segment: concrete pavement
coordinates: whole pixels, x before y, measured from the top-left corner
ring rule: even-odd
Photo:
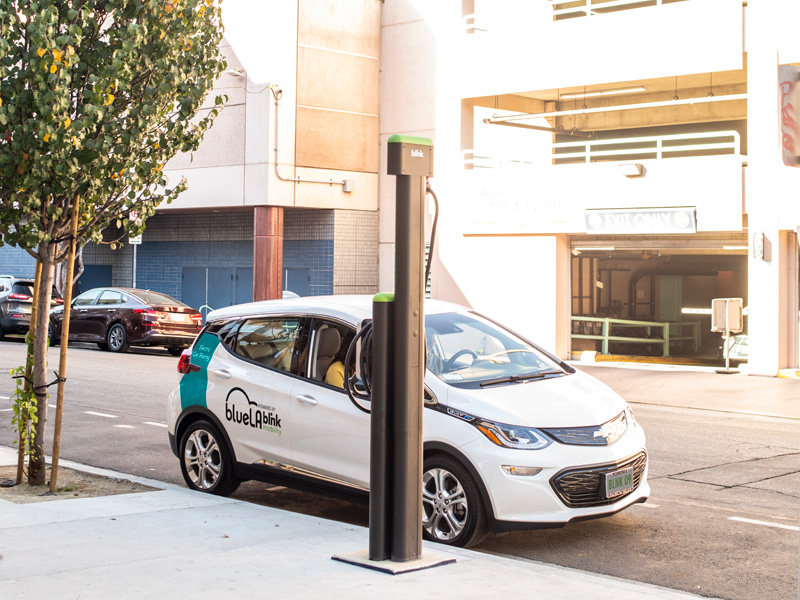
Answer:
[[[297,599],[312,598],[385,599],[423,597],[483,598],[487,595],[563,598],[686,600],[697,596],[663,588],[529,561],[508,559],[471,551],[424,544],[423,555],[456,560],[452,564],[396,575],[392,575],[338,561],[331,557],[366,551],[369,542],[367,529],[231,499],[208,495],[163,483],[62,461],[61,466],[135,481],[154,487],[157,491],[103,497],[20,504],[0,501],[0,597],[12,599],[120,599],[206,597],[220,599],[277,597]],[[0,446],[0,465],[16,464],[15,450]]]
[[[395,575],[332,560],[332,556],[363,554],[369,545],[367,529],[236,500],[193,492],[185,488],[61,460],[61,466],[142,483],[158,491],[93,498],[75,498],[17,505],[0,499],[0,598],[29,599],[74,598],[120,599],[205,596],[217,599],[255,597],[385,599],[433,596],[477,598],[488,594],[559,599],[591,597],[597,600],[663,599],[670,600],[698,598],[691,594],[562,567],[424,543],[423,559],[455,560],[451,564]],[[624,396],[626,387],[649,385],[648,403],[800,418],[800,381],[714,374],[712,370],[658,367],[633,368],[606,364],[578,366],[608,382]],[[0,446],[0,465],[16,464],[16,451]],[[675,394],[674,389],[691,389],[692,394]]]

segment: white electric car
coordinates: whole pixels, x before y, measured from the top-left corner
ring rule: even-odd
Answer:
[[[423,534],[427,539],[458,546],[476,545],[489,532],[565,526],[568,522],[610,515],[648,498],[646,436],[625,401],[604,385],[504,327],[463,307],[436,301],[425,301],[425,326],[427,346],[423,438]],[[372,297],[334,296],[277,300],[235,306],[211,312],[206,326],[179,361],[180,385],[168,398],[169,438],[189,488],[222,495],[230,494],[242,480],[253,479],[360,500],[369,498],[369,416],[355,406],[342,388],[344,355],[357,331],[371,319]]]

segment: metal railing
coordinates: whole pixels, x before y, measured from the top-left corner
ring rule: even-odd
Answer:
[[[659,322],[626,320],[609,318],[572,316],[573,328],[575,323],[592,323],[590,330],[595,331],[595,325],[599,324],[601,333],[572,333],[571,338],[576,339],[602,340],[602,354],[609,354],[609,347],[611,343],[649,344],[660,344],[662,348],[662,356],[669,357],[670,343],[684,341],[691,341],[695,352],[700,347],[700,321],[670,322]],[[633,327],[645,329],[642,337],[631,335],[612,335],[611,328],[617,326]],[[671,335],[670,329],[675,328],[681,329],[683,327],[692,327],[692,335]],[[661,337],[647,337],[652,334],[651,330],[661,328]],[[581,327],[581,331],[585,330]]]
[[[717,131],[713,132],[705,132],[609,139],[605,140],[587,140],[553,143],[553,160],[564,161],[568,159],[572,162],[599,162],[605,160],[658,159],[669,158],[679,153],[688,156],[735,154],[740,154],[740,134],[736,131]],[[725,140],[715,142],[701,143],[697,140]],[[558,151],[574,149],[571,153]]]

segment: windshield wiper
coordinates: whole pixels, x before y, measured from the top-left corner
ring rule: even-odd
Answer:
[[[503,378],[480,383],[481,388],[482,387],[506,383],[513,383],[517,382],[543,378],[552,375],[564,375],[564,371],[553,369],[547,370],[525,375],[513,375]]]

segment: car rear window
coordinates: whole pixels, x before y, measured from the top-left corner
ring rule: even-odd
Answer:
[[[33,296],[33,284],[24,282],[15,282],[12,287],[12,293],[25,294],[29,296]]]
[[[149,291],[137,291],[130,293],[135,297],[145,304],[154,305],[164,305],[186,307],[187,305],[165,294]]]

